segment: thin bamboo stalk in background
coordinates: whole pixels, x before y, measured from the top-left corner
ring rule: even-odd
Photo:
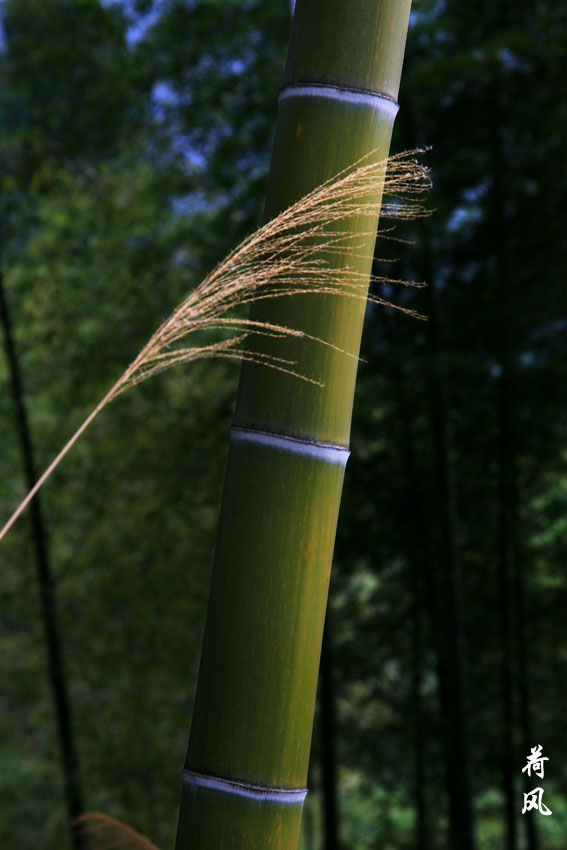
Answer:
[[[52,694],[59,745],[66,807],[73,850],[84,850],[87,846],[85,838],[72,822],[84,811],[78,757],[73,728],[72,714],[57,616],[54,584],[49,555],[48,541],[41,503],[37,498],[30,511],[30,527],[35,561],[49,682]],[[36,480],[34,450],[25,402],[23,382],[14,338],[8,301],[4,286],[2,256],[0,252],[0,320],[9,375],[26,484],[30,490]]]
[[[498,352],[501,372],[497,382],[498,440],[498,606],[496,614],[500,628],[501,714],[501,777],[504,814],[506,850],[518,850],[518,813],[516,809],[516,785],[515,766],[517,757],[514,652],[513,644],[514,620],[512,581],[515,570],[515,544],[516,532],[514,520],[515,470],[515,454],[511,383],[512,372],[510,310],[510,285],[506,253],[507,227],[504,205],[505,164],[503,160],[500,132],[494,115],[489,125],[492,173],[491,220],[499,239],[495,240],[494,255],[495,286],[500,329]],[[500,99],[498,90],[495,95],[497,107]]]
[[[441,619],[444,625],[440,659],[443,670],[439,684],[444,721],[446,760],[446,776],[449,804],[449,824],[450,846],[453,850],[476,850],[476,834],[472,794],[472,767],[470,733],[470,711],[468,690],[466,634],[462,580],[462,563],[458,532],[459,521],[452,449],[452,438],[447,378],[441,356],[440,308],[433,270],[433,260],[428,244],[425,253],[425,261],[430,267],[428,343],[430,356],[429,375],[430,421],[434,451],[437,489],[437,511],[440,531],[439,546],[439,578]]]
[[[321,376],[323,387],[244,361],[231,441],[195,706],[183,782],[176,849],[265,848],[293,850],[298,844],[310,746],[317,679],[331,560],[348,446],[357,361],[340,352],[358,355],[365,303],[327,293],[293,296],[255,303],[251,319],[298,329],[305,337],[285,338],[259,337],[250,343],[249,353],[295,361],[299,373]],[[394,118],[411,0],[298,0],[278,116],[265,216],[269,220],[322,182],[372,152],[377,161],[387,157]],[[337,245],[334,262],[347,278],[352,268],[369,278],[378,215],[361,215],[351,221],[351,233],[365,248],[357,254],[351,244]],[[313,339],[330,340],[335,347],[317,345]]]
[[[427,345],[428,349],[427,378],[429,401],[429,425],[433,452],[437,497],[434,501],[434,523],[419,537],[429,541],[429,548],[423,560],[425,595],[437,658],[437,691],[440,711],[444,721],[442,725],[448,823],[450,846],[456,850],[474,850],[476,843],[476,828],[472,792],[472,753],[469,737],[470,726],[464,604],[462,589],[462,565],[459,541],[459,523],[451,428],[451,413],[446,370],[442,355],[442,325],[441,296],[435,285],[437,270],[432,234],[424,221],[421,226],[421,244],[419,272],[428,283],[428,322]],[[425,135],[424,120],[418,101],[412,98],[404,115],[412,134],[417,140]],[[417,524],[422,523],[425,515],[421,514]]]

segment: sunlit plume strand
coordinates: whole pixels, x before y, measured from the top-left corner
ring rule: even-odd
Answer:
[[[293,360],[246,349],[243,345],[249,336],[303,337],[356,358],[358,354],[341,350],[329,340],[312,337],[301,330],[240,317],[236,311],[256,301],[299,295],[321,294],[361,299],[401,310],[415,317],[424,318],[414,311],[391,303],[374,294],[368,295],[368,275],[356,268],[364,258],[369,266],[374,258],[366,253],[369,240],[373,244],[377,217],[398,220],[414,219],[427,214],[421,200],[430,187],[428,171],[416,158],[417,150],[392,156],[386,161],[374,162],[371,153],[310,192],[250,235],[221,262],[187,297],[157,330],[136,357],[55,458],[0,531],[0,540],[89,425],[109,402],[129,388],[177,364],[205,358],[228,358],[252,361],[293,375],[300,379],[321,385],[318,375],[304,375]],[[212,331],[229,333],[225,338],[201,344],[202,335]],[[371,277],[371,282],[417,286],[422,285],[383,277]],[[367,232],[359,226],[365,217],[368,221]],[[381,231],[383,238],[391,238],[390,231]]]
[[[365,216],[373,223],[379,214],[385,219],[413,219],[426,214],[421,199],[430,187],[428,172],[412,152],[392,156],[387,161],[359,163],[316,188],[249,236],[215,268],[158,329],[115,386],[115,395],[174,364],[206,357],[244,356],[253,360],[259,355],[241,352],[242,343],[249,334],[299,335],[298,330],[276,325],[262,326],[247,319],[227,315],[237,308],[255,301],[299,294],[329,294],[366,299],[418,316],[415,312],[393,304],[373,294],[368,297],[368,276],[339,261],[347,253],[350,258],[359,260],[365,256],[359,243],[375,232],[351,232],[348,223]],[[191,334],[215,329],[239,331],[236,335],[220,342],[203,346],[186,344]],[[265,355],[263,363],[318,384],[317,377],[295,373],[294,362]],[[405,283],[389,278],[372,276],[373,283]],[[384,201],[380,202],[382,188]]]

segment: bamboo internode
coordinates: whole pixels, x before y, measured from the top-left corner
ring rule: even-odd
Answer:
[[[307,235],[309,272],[301,265],[287,271],[290,291],[277,298],[255,298],[249,321],[294,329],[296,333],[252,336],[247,341],[230,447],[194,713],[185,768],[190,774],[208,778],[205,783],[183,782],[176,850],[268,848],[294,850],[299,842],[301,804],[293,801],[306,784],[321,643],[333,549],[349,438],[358,353],[378,219],[385,180],[364,187],[363,195],[349,201],[352,186],[340,185],[350,215],[327,206]],[[298,0],[279,110],[265,216],[268,228],[287,208],[295,210],[337,174],[346,176],[362,161],[370,169],[387,160],[411,3],[387,0],[378,3]],[[319,381],[299,381],[287,371],[261,369],[259,359],[293,364],[293,371]],[[334,289],[348,292],[351,285],[361,297],[338,298],[321,283],[332,268]],[[285,245],[284,255],[303,232],[295,228]],[[260,789],[261,800],[241,789]]]

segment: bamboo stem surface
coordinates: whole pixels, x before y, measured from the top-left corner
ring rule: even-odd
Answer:
[[[365,308],[364,301],[328,294],[295,295],[254,303],[250,319],[304,330],[305,338],[257,337],[251,349],[295,361],[297,371],[324,383],[323,387],[248,361],[243,363],[229,456],[195,706],[183,782],[176,850],[250,850],[254,848],[293,850],[297,847],[306,782],[325,609],[341,492],[348,449],[357,360],[312,339],[324,339],[354,355],[358,354]],[[327,179],[370,154],[379,161],[388,157],[411,0],[298,0],[280,102],[265,216],[271,218]],[[337,266],[370,274],[377,218],[362,214],[349,222],[359,250],[346,243],[335,255]]]

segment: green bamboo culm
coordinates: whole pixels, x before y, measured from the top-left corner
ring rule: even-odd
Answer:
[[[365,307],[363,300],[322,293],[256,301],[250,319],[302,330],[306,337],[258,337],[249,342],[249,350],[295,362],[298,373],[314,376],[324,387],[259,365],[253,359],[243,362],[229,454],[195,705],[183,778],[176,850],[296,850],[298,843],[310,748],[323,625],[340,498],[348,449],[357,362],[342,351],[358,355]],[[378,162],[387,159],[395,113],[411,0],[297,0],[278,117],[265,214],[266,221],[339,172],[371,154]],[[333,253],[336,266],[370,275],[377,219],[362,213],[348,221],[354,239],[339,240]],[[316,344],[316,338],[331,341],[337,348]]]

